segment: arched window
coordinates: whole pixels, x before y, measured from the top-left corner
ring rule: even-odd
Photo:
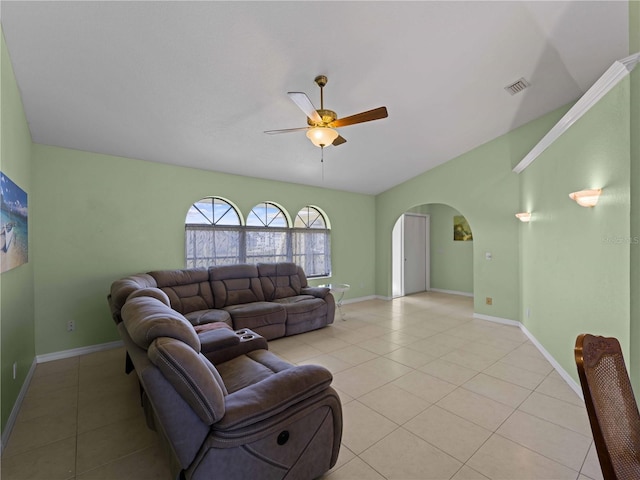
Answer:
[[[247,218],[247,226],[266,227],[278,227],[287,228],[288,226],[287,218],[281,208],[274,204],[269,202],[264,202],[254,206]]]
[[[264,202],[255,206],[247,217],[246,240],[246,262],[251,263],[270,263],[287,261],[291,258],[290,251],[290,238],[287,218],[282,209],[273,203]]]
[[[292,258],[295,263],[302,266],[307,276],[329,276],[331,271],[330,250],[330,231],[323,215],[317,208],[310,206],[306,206],[298,213],[294,222],[294,228],[292,232]]]
[[[217,197],[206,197],[191,205],[187,213],[185,223],[185,263],[187,268],[246,263],[271,263],[288,261],[301,265],[308,277],[329,276],[331,271],[330,246],[330,231],[327,219],[317,207],[306,206],[297,214],[292,228],[288,215],[281,207],[271,202],[263,202],[253,207],[244,226],[240,214],[230,201]]]
[[[235,208],[226,200],[215,197],[209,197],[200,200],[192,205],[188,211],[185,222],[185,252],[187,268],[202,267],[217,265],[236,264],[242,262],[242,251],[241,247],[242,231],[240,215]]]

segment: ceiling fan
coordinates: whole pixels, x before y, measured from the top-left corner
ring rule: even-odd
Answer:
[[[388,114],[386,107],[380,107],[343,118],[338,118],[336,112],[324,108],[323,95],[323,89],[328,80],[326,76],[320,75],[314,79],[316,84],[320,87],[320,109],[316,109],[308,97],[304,92],[288,92],[288,95],[307,116],[307,127],[265,131],[264,133],[271,134],[287,133],[306,130],[307,136],[315,146],[323,148],[330,145],[339,146],[347,141],[334,129],[355,124],[386,118]]]

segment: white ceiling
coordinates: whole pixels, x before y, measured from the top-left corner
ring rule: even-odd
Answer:
[[[140,2],[17,2],[2,0],[0,17],[34,142],[158,162],[370,194],[381,192],[580,97],[614,61],[629,55],[627,1],[507,2],[482,1],[366,2],[187,2],[144,1]],[[302,132],[266,136],[264,130],[306,126],[305,116],[287,96],[287,91],[305,91],[319,109],[319,90],[312,79],[320,73],[329,77],[324,93],[325,106],[343,117],[384,105],[389,109],[389,118],[339,129],[347,144],[324,149],[324,178],[319,153]],[[513,97],[502,88],[522,77],[528,79],[532,87]]]

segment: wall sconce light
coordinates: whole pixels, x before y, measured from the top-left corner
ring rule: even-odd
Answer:
[[[586,207],[594,207],[598,202],[600,194],[601,196],[602,189],[587,189],[569,194],[570,198],[575,201],[581,206]]]
[[[522,222],[528,223],[531,219],[531,213],[529,212],[521,212],[514,215]]]

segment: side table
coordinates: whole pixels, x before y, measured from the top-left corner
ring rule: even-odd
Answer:
[[[350,284],[340,284],[332,283],[328,284],[318,285],[321,287],[329,288],[332,294],[337,295],[336,304],[340,313],[341,320],[345,320],[344,314],[342,310],[342,304],[345,292],[347,292],[350,288]]]

